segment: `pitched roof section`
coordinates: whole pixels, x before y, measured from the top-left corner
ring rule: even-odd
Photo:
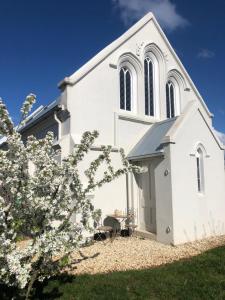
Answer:
[[[153,14],[150,12],[147,14],[135,24],[130,28],[122,35],[106,47],[91,59],[79,69],[69,77],[65,77],[58,85],[58,87],[63,89],[67,84],[72,86],[78,82],[90,72],[99,64],[103,61],[112,53],[123,44],[144,27],[148,22],[153,21],[155,25],[162,37],[181,69],[187,77],[190,85],[197,95],[198,99],[202,104],[209,117],[213,117],[213,114],[209,110],[203,99],[190,77],[170,43]]]
[[[61,98],[59,97],[48,105],[44,106],[42,105],[39,107],[32,113],[27,117],[25,125],[19,128],[16,125],[16,130],[20,131],[18,132],[23,132],[38,122],[42,119],[46,118],[49,114],[50,113],[55,110],[59,106]],[[2,136],[0,136],[0,145],[4,144],[7,140],[7,138]]]
[[[44,106],[43,105],[36,109],[32,114],[27,117],[26,123],[23,127],[19,128],[19,131],[22,132],[30,127],[35,124],[43,118],[47,117],[47,115],[57,108],[60,103],[61,98],[59,97],[48,105]]]
[[[204,122],[207,127],[208,127],[209,131],[212,135],[220,149],[223,150],[225,149],[225,145],[222,144],[216,134],[212,127],[209,125],[204,116],[201,110],[201,109],[196,101],[191,101],[189,102],[188,102],[181,114],[176,120],[176,121],[172,127],[169,130],[163,139],[163,143],[174,143],[176,142],[176,138],[178,133],[182,127],[182,125],[189,117],[194,111],[198,111]]]
[[[173,118],[160,122],[158,122],[152,125],[152,126],[130,152],[128,155],[128,159],[133,160],[134,160],[138,158],[146,158],[148,157],[162,155],[163,151],[163,145],[166,143],[163,143],[163,139],[166,135],[169,130],[173,125],[175,122],[177,118]]]

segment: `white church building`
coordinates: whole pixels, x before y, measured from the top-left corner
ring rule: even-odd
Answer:
[[[33,114],[23,131],[24,136],[32,134],[42,137],[49,129],[55,133],[57,146],[61,149],[61,156],[65,158],[72,150],[75,144],[79,144],[83,132],[97,130],[100,135],[89,156],[83,164],[84,169],[99,153],[101,145],[112,145],[112,153],[114,165],[119,167],[120,157],[118,149],[122,147],[131,162],[143,167],[141,174],[131,174],[120,178],[96,191],[93,200],[95,207],[102,210],[103,218],[117,210],[123,211],[134,209],[139,232],[140,231],[153,233],[158,241],[168,244],[179,244],[215,235],[225,234],[225,190],[224,147],[216,135],[212,125],[213,117],[198,91],[152,13],[149,13],[120,37],[105,48],[72,75],[64,79],[59,85],[61,96],[47,107],[41,107]]]

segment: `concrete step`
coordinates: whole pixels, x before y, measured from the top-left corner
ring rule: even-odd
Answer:
[[[134,234],[132,235],[139,237],[141,237],[147,239],[156,240],[156,234],[146,231],[142,230],[137,229],[139,230],[135,230]]]

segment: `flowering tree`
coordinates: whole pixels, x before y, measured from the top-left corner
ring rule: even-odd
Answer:
[[[70,263],[70,253],[84,242],[83,232],[92,230],[93,221],[99,218],[100,210],[95,210],[87,194],[127,172],[133,171],[135,167],[131,166],[125,157],[124,153],[121,149],[122,168],[115,170],[110,160],[111,146],[103,147],[100,154],[90,165],[85,174],[88,180],[86,185],[82,185],[81,176],[78,166],[90,149],[98,135],[97,131],[84,133],[81,142],[61,164],[55,160],[56,152],[53,147],[53,133],[48,133],[44,139],[38,140],[33,136],[29,136],[25,144],[22,140],[18,128],[25,123],[28,115],[35,101],[35,95],[31,94],[26,98],[21,110],[22,117],[19,127],[15,128],[7,110],[1,99],[0,102],[0,135],[7,137],[7,150],[0,150],[0,274],[0,283],[17,286],[21,289],[27,289],[26,298],[28,299],[33,285],[36,280],[40,281],[57,273],[63,268]],[[96,173],[102,163],[106,168],[102,178],[96,180]],[[23,247],[19,247],[18,240],[22,236],[30,237]],[[79,214],[80,222],[72,222],[70,217],[74,214]],[[33,164],[34,171],[30,172],[30,164]]]

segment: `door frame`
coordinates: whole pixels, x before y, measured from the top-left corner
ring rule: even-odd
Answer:
[[[148,229],[147,229],[145,225],[145,229],[141,227],[141,214],[144,212],[141,212],[141,202],[142,192],[141,188],[142,184],[141,181],[142,179],[140,175],[138,177],[138,226],[141,230],[148,231],[148,232],[156,234],[157,229],[156,226],[157,225],[156,220],[156,202],[155,204],[156,199],[153,195],[152,187],[153,189],[152,168],[152,164],[150,160],[142,160],[144,161],[139,161],[139,164],[142,168],[143,166],[148,168],[148,174],[149,182],[147,186],[148,186],[148,195],[149,207],[149,218],[152,218],[148,221],[150,222],[149,226],[152,228]]]

